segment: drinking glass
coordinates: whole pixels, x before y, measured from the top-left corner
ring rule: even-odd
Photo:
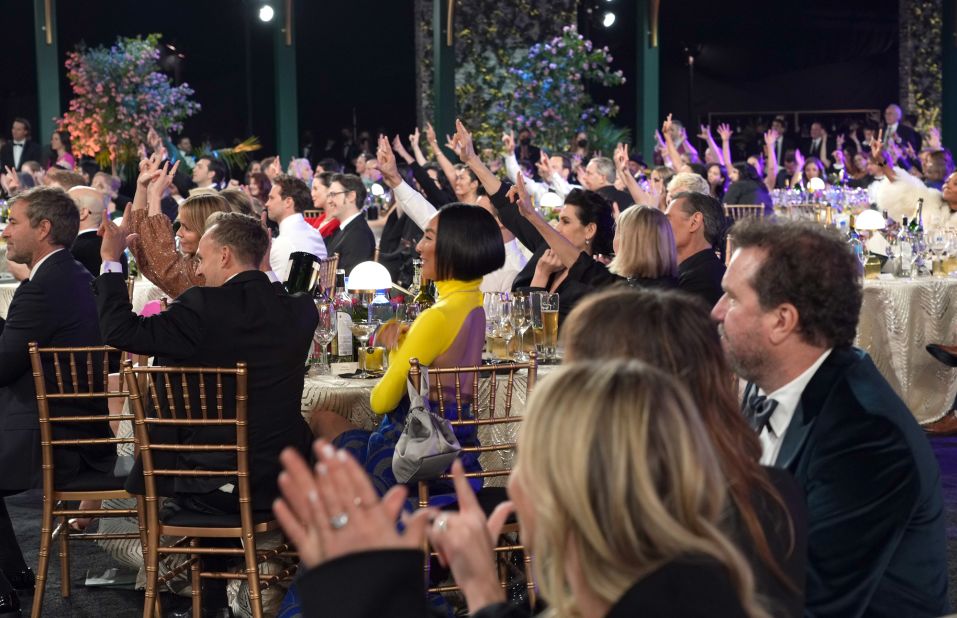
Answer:
[[[504,342],[504,350],[501,358],[508,359],[510,355],[509,350],[511,342],[516,334],[511,321],[512,310],[513,306],[511,301],[503,300],[500,306],[500,313],[499,332]]]
[[[530,299],[524,295],[515,296],[512,304],[511,321],[512,326],[518,333],[520,337],[520,341],[519,348],[515,357],[516,360],[522,362],[529,360],[529,356],[525,351],[524,337],[526,332],[531,328],[531,310]]]
[[[319,317],[319,321],[313,337],[313,353],[310,357],[310,370],[316,366],[316,375],[327,375],[331,373],[331,367],[328,354],[328,346],[336,336],[337,330],[337,319],[336,310],[331,302],[320,302],[316,304]],[[318,365],[316,357],[318,351]]]
[[[530,322],[533,335],[533,340],[538,359],[545,360],[544,347],[544,323],[542,307],[542,298],[543,292],[532,292],[529,298],[530,304]]]
[[[545,358],[550,360],[555,359],[557,343],[558,327],[559,294],[555,293],[540,292],[540,299],[543,331],[542,348],[542,353]]]
[[[378,321],[372,320],[356,321],[352,323],[352,334],[359,340],[361,348],[367,348],[369,339],[379,325]],[[363,378],[378,377],[374,374],[369,372],[364,361],[365,356],[360,354],[359,370],[354,377],[359,378]]]

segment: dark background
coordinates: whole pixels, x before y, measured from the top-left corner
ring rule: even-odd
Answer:
[[[896,0],[815,0],[762,2],[739,0],[663,0],[660,15],[662,115],[672,112],[690,127],[711,112],[816,110],[882,107],[898,98],[898,12]],[[158,32],[183,55],[179,76],[193,87],[204,110],[187,122],[185,131],[195,142],[208,137],[216,147],[256,134],[270,153],[274,148],[273,33],[256,19],[256,3],[245,0],[167,0],[163,5],[123,1],[89,0],[78,2],[62,0],[58,3],[59,51],[62,58],[82,40],[90,45],[111,44],[117,36]],[[344,127],[372,130],[409,127],[415,116],[413,0],[300,0],[295,3],[300,134],[312,130],[317,147]],[[23,115],[36,122],[36,83],[31,0],[0,0],[4,26],[0,42],[0,130],[5,132],[14,115]],[[635,7],[628,0],[587,0],[579,9],[581,30],[599,45],[608,45],[629,81],[624,87],[594,94],[612,96],[622,107],[618,122],[629,126],[635,117]],[[252,114],[247,114],[245,29],[248,18],[252,74]],[[618,13],[614,27],[603,30],[586,11],[591,6]],[[696,54],[693,96],[689,96],[688,48]],[[61,102],[66,106],[71,94],[61,69]]]

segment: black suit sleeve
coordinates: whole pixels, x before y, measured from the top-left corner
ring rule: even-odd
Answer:
[[[517,205],[510,203],[506,197],[506,194],[512,185],[502,181],[499,191],[489,197],[491,202],[496,209],[503,225],[527,248],[533,253],[543,246],[547,247],[547,243],[531,222],[524,218],[519,211]]]
[[[414,160],[410,166],[414,177],[421,188],[426,198],[431,204],[440,206],[456,201],[455,196],[437,187],[434,182],[425,169]]]
[[[28,352],[28,342],[37,341],[43,346],[49,340],[51,325],[56,323],[51,314],[52,308],[39,286],[26,281],[16,291],[0,336],[0,387],[8,385],[14,382],[30,369],[30,362]]]
[[[337,618],[427,618],[434,615],[429,608],[423,590],[422,574],[423,554],[420,550],[379,550],[350,554],[334,559],[306,572],[296,583],[300,594],[304,616],[330,615],[330,609]]]
[[[96,278],[94,286],[101,333],[105,343],[128,352],[179,358],[193,356],[204,336],[202,288],[192,288],[183,293],[166,311],[152,317],[141,317],[134,314],[127,294],[125,278],[119,273],[108,273]]]

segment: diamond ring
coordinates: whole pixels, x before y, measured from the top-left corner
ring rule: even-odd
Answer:
[[[330,524],[332,528],[337,530],[342,528],[348,524],[349,518],[347,513],[343,512],[333,516],[330,520]]]
[[[448,520],[446,516],[442,516],[437,519],[435,523],[436,527],[439,532],[445,532],[448,527]]]

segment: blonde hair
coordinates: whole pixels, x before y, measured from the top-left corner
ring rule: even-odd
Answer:
[[[204,193],[191,196],[184,201],[179,207],[178,214],[179,221],[189,230],[195,232],[201,236],[207,227],[207,222],[211,214],[218,212],[230,212],[230,206],[226,199],[215,193]]]
[[[656,208],[635,205],[628,208],[621,212],[616,223],[616,236],[618,243],[615,257],[609,265],[609,271],[624,277],[644,277],[649,278],[676,277],[678,264],[673,231],[666,215]]]
[[[639,580],[669,562],[693,554],[710,556],[726,567],[744,610],[754,618],[768,616],[755,597],[753,575],[747,562],[721,528],[727,497],[725,477],[700,416],[685,389],[673,378],[643,362],[619,360],[570,364],[546,377],[528,401],[526,420],[520,432],[515,481],[521,484],[535,513],[531,538],[526,539],[533,554],[537,583],[557,616],[576,615],[577,609],[565,571],[569,555],[576,555],[584,582],[591,592],[611,606]]]

